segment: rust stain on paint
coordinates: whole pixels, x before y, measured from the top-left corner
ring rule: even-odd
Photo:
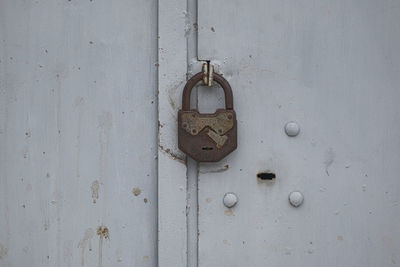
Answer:
[[[135,188],[133,188],[132,192],[135,196],[139,196],[141,193],[141,189],[137,187]]]
[[[235,215],[231,209],[228,209],[224,211],[225,215],[228,216],[235,216]]]
[[[184,156],[180,156],[172,152],[169,148],[165,149],[162,145],[159,145],[159,149],[164,153],[166,154],[173,159],[176,160],[181,163],[185,164],[185,160]]]
[[[106,239],[108,240],[110,236],[109,235],[109,231],[107,227],[102,225],[97,228],[97,234],[99,237],[99,267],[102,267],[102,256],[103,244],[103,240]]]
[[[97,235],[106,239],[109,239],[109,231],[107,227],[105,226],[99,226],[97,229]]]

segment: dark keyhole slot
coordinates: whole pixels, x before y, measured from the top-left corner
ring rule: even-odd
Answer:
[[[276,178],[276,175],[274,173],[266,172],[260,172],[262,173],[258,173],[257,176],[259,179],[264,180],[272,180]]]
[[[208,150],[206,151],[213,150],[213,147],[202,147],[202,150]]]

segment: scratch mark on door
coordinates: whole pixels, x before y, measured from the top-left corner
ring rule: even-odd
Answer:
[[[335,158],[335,154],[332,148],[329,148],[325,153],[325,162],[324,160],[325,167],[325,171],[328,177],[329,175],[330,177],[329,168],[332,164],[333,163]]]

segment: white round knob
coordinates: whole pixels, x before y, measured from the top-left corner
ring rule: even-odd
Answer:
[[[233,193],[230,192],[225,194],[223,199],[223,203],[227,208],[231,208],[236,205],[238,201],[238,197]]]
[[[294,191],[289,194],[289,201],[291,205],[295,207],[299,207],[303,202],[304,198],[302,194],[303,193],[301,193],[297,191]]]
[[[293,137],[297,136],[299,134],[300,130],[300,129],[299,125],[295,122],[288,122],[285,126],[285,131],[288,136]]]

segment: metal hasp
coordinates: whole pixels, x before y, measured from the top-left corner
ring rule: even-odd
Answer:
[[[237,148],[237,124],[235,111],[233,109],[233,97],[232,90],[227,80],[217,73],[213,73],[213,80],[223,88],[225,95],[225,109],[218,109],[214,114],[202,114],[196,109],[190,109],[190,96],[193,88],[198,82],[202,81],[204,73],[200,72],[189,79],[184,88],[182,99],[182,108],[178,113],[178,148],[198,162],[215,162],[219,161]]]

